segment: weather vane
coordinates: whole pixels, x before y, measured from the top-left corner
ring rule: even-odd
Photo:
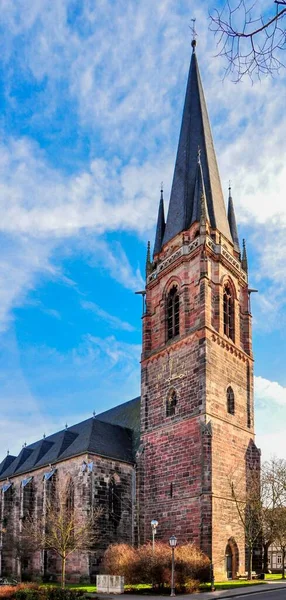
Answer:
[[[194,19],[191,19],[192,23],[192,27],[191,25],[190,28],[192,32],[192,46],[194,51],[195,49],[196,43],[197,33],[195,28],[196,18],[192,18]]]

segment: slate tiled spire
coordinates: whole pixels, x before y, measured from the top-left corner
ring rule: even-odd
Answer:
[[[228,220],[231,234],[234,245],[234,249],[238,252],[240,252],[239,240],[238,235],[236,221],[235,213],[234,208],[233,201],[231,193],[231,188],[229,185],[228,211]]]
[[[198,149],[197,162],[197,169],[195,183],[193,202],[192,222],[196,222],[196,221],[200,222],[202,214],[202,206],[204,210],[204,218],[209,221],[208,208],[206,202],[206,195],[204,182],[200,157],[201,153],[201,149]]]
[[[153,256],[161,251],[162,245],[165,229],[165,221],[164,206],[163,191],[163,187],[161,184],[161,191],[159,207],[157,223],[155,242]]]
[[[196,213],[194,203],[197,169],[197,152],[199,147],[201,151],[201,166],[205,187],[206,199],[211,226],[216,228],[228,239],[232,242],[222,191],[216,158],[208,116],[195,50],[195,41],[192,42],[193,49],[188,80],[180,134],[173,180],[168,215],[163,240],[163,244],[170,240],[178,233],[188,228],[193,221],[193,217]]]

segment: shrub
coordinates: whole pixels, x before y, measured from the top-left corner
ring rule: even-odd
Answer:
[[[124,576],[126,583],[137,583],[136,578],[136,573],[137,553],[135,548],[126,544],[114,544],[109,546],[105,553],[103,563],[103,567],[105,572],[112,575]]]
[[[15,593],[15,588],[14,586],[4,585],[2,586],[0,586],[0,599],[2,600],[11,598]]]
[[[181,585],[185,585],[185,583],[188,579],[197,580],[200,582],[206,582],[210,580],[210,560],[204,553],[193,544],[188,543],[181,546],[178,546],[175,552],[176,562],[176,579]]]
[[[39,587],[39,585],[34,583],[22,583],[15,586],[0,586],[0,600],[65,600],[77,600],[83,596],[84,592],[83,590],[63,589],[56,587]]]
[[[36,589],[31,589],[28,588],[24,589],[17,589],[15,592],[14,596],[15,600],[40,600],[44,595],[40,590]]]
[[[170,586],[171,582],[171,551],[168,544],[161,542],[156,542],[154,550],[154,554],[151,544],[145,544],[136,549],[125,544],[110,545],[105,554],[103,563],[105,571],[110,574],[124,576],[126,584],[152,583],[154,587],[161,588],[165,585]],[[210,571],[210,562],[207,556],[192,544],[184,544],[177,547],[175,553],[175,560],[176,566],[175,570],[176,580],[176,585],[179,590],[191,592],[198,588],[199,582],[209,581]]]
[[[29,584],[22,583],[15,586],[0,586],[0,599],[6,599],[29,600],[40,600],[40,592],[38,584],[29,583]]]
[[[49,588],[45,588],[46,595],[45,596],[45,600],[76,600],[84,595],[84,591],[82,590],[71,589],[67,588],[63,589],[58,587],[47,587]]]

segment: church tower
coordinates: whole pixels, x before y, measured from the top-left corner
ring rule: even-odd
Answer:
[[[245,245],[241,256],[231,189],[226,212],[208,115],[196,55],[196,44],[193,40],[193,47],[167,220],[164,214],[163,190],[160,200],[153,261],[148,250],[146,269],[146,308],[143,320],[140,473],[140,541],[151,539],[151,519],[158,519],[157,537],[167,540],[174,533],[180,542],[192,541],[209,555],[214,565],[216,578],[234,577],[238,571],[245,571],[245,541],[231,492],[230,478],[234,476],[246,487],[248,464],[252,461],[259,465],[259,452],[254,445],[252,339],[246,252]]]

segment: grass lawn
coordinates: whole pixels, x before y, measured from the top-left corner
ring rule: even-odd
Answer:
[[[250,581],[244,580],[229,580],[231,581],[219,582],[215,582],[215,586],[216,590],[236,589],[242,587],[246,587],[256,585],[265,584],[265,581],[261,580],[254,580]],[[136,585],[125,585],[125,593],[134,593],[138,592],[140,594],[151,594],[153,593],[151,584],[138,584]],[[92,584],[71,584],[67,583],[66,588],[78,590],[82,590],[89,593],[96,592],[96,585]],[[281,574],[267,574],[265,577],[266,581],[281,581]],[[200,584],[200,591],[210,591],[211,587],[210,583],[205,584]],[[60,583],[47,583],[49,584],[44,584],[40,587],[53,586],[59,587]]]
[[[261,583],[266,583],[263,581],[259,581],[255,580],[250,582],[244,580],[240,581],[239,580],[235,581],[219,582],[215,582],[215,586],[216,590],[232,589],[239,587],[244,587]],[[125,593],[135,593],[147,595],[150,594],[154,594],[151,584],[139,584],[135,585],[125,585]],[[71,584],[67,583],[66,588],[78,590],[82,590],[89,593],[96,592],[96,585]],[[210,591],[211,585],[210,583],[208,584],[200,584],[200,591]],[[52,584],[48,583],[49,584],[44,584],[40,587],[52,586],[53,587],[58,587],[61,585],[57,583]],[[160,594],[165,594],[161,589]],[[166,594],[170,592],[166,588]]]
[[[228,580],[230,581],[220,582],[215,582],[215,590],[236,589],[242,587],[252,586],[253,585],[263,584],[266,582],[262,580],[255,580],[251,581],[243,580]],[[211,585],[212,584],[209,583],[205,584],[201,584],[200,586],[200,590],[203,591],[210,591],[211,589]]]
[[[82,590],[88,592],[96,592],[96,585],[94,584],[74,584],[66,583],[66,588],[69,589]],[[60,587],[60,583],[45,583],[40,585],[41,588],[50,587]]]

